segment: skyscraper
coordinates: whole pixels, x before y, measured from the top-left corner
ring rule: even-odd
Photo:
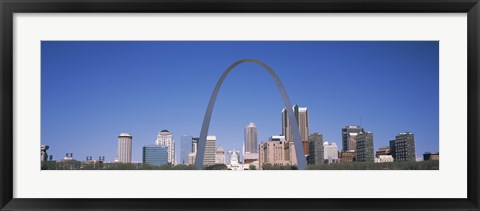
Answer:
[[[148,145],[143,147],[142,160],[143,163],[155,166],[158,166],[163,165],[168,163],[168,147],[167,147],[163,145]]]
[[[342,141],[343,147],[342,151],[346,152],[351,150],[355,151],[356,149],[357,136],[360,132],[364,132],[364,129],[359,126],[354,125],[350,125],[343,128],[342,129]]]
[[[118,147],[117,156],[118,162],[123,163],[131,163],[132,153],[132,135],[129,133],[121,133],[118,137]]]
[[[324,162],[324,157],[323,138],[323,134],[316,132],[317,133],[310,134],[309,139],[308,146],[309,144],[309,151],[308,164],[310,165],[323,164]]]
[[[256,153],[258,152],[257,145],[257,129],[254,123],[252,122],[251,122],[246,126],[244,135],[245,141],[245,153]]]
[[[356,140],[357,138],[356,145],[356,161],[359,162],[374,162],[374,154],[373,137],[373,133],[369,132],[361,132],[357,135]]]
[[[188,156],[192,151],[192,145],[193,137],[191,136],[185,135],[181,137],[180,142],[180,157],[178,161],[178,164],[188,164]]]
[[[414,138],[414,134],[409,132],[404,132],[406,133],[401,133],[395,137],[396,139],[390,141],[390,151],[393,157],[395,162],[410,161],[416,161],[415,146]]]
[[[293,105],[294,115],[297,120],[297,121],[299,128],[302,143],[305,155],[308,155],[308,139],[309,131],[308,116],[308,112],[307,107],[300,107],[297,105]],[[292,142],[293,140],[291,129],[291,124],[290,124],[286,110],[286,108],[282,108],[282,136],[285,136],[286,141],[288,142]]]
[[[156,145],[162,145],[167,147],[168,149],[168,163],[175,164],[175,143],[171,132],[167,130],[163,130],[158,133],[157,138],[155,142]]]
[[[205,151],[203,165],[207,166],[210,165],[214,165],[215,163],[216,145],[216,136],[207,136],[206,141],[205,147]]]

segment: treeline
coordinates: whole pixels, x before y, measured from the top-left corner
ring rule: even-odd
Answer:
[[[297,166],[293,165],[292,166],[288,165],[283,166],[279,165],[274,165],[267,163],[268,164],[263,164],[261,167],[262,170],[297,170],[298,168]]]
[[[344,163],[338,163],[330,165],[324,164],[312,165],[305,168],[308,170],[439,170],[439,160],[430,160],[428,161],[423,161],[415,162],[417,161],[399,162],[375,163],[360,162]]]
[[[63,161],[59,162],[53,161],[42,161],[41,166],[41,170],[193,170],[196,168],[191,165],[173,165],[167,164],[159,166],[154,166],[146,164],[140,163],[101,163],[89,164],[83,163],[79,161],[72,160],[70,161]]]

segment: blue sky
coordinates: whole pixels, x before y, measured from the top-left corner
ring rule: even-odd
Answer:
[[[357,124],[374,133],[374,149],[385,146],[399,133],[407,131],[415,133],[417,157],[427,151],[439,151],[439,78],[438,41],[337,41],[175,41],[42,41],[41,96],[41,143],[51,146],[48,153],[59,160],[68,152],[73,152],[75,159],[84,160],[87,155],[95,157],[104,156],[108,162],[116,158],[118,134],[122,132],[133,133],[133,161],[141,161],[141,146],[153,144],[159,131],[165,129],[172,131],[177,143],[182,135],[199,136],[202,120],[211,93],[219,77],[228,66],[238,60],[248,58],[258,59],[269,65],[281,79],[293,104],[309,108],[309,133],[318,132],[324,133],[324,141],[336,142],[341,150],[341,128],[351,124]],[[217,136],[217,144],[227,150],[236,149],[241,150],[244,130],[249,121],[257,124],[259,142],[281,133],[281,113],[283,101],[274,81],[266,71],[256,64],[246,63],[238,66],[227,76],[215,104],[209,134]]]

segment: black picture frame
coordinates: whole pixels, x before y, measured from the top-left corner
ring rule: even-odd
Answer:
[[[0,93],[2,101],[0,115],[1,119],[0,168],[0,210],[41,210],[65,209],[86,210],[117,210],[121,209],[144,210],[215,210],[222,209],[245,210],[368,210],[376,209],[390,210],[479,210],[479,143],[479,104],[479,48],[479,20],[480,6],[478,0],[333,0],[70,0],[0,0],[1,20],[1,78]],[[217,13],[244,13],[248,12],[285,13],[436,13],[467,13],[468,39],[468,161],[468,191],[466,199],[328,199],[166,199],[37,199],[13,198],[13,121],[13,38],[13,13],[118,13],[200,13],[204,12]],[[463,178],[451,178],[454,180]]]

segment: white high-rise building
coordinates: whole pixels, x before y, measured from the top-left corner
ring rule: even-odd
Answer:
[[[205,146],[204,158],[203,165],[210,166],[208,165],[213,165],[215,164],[216,146],[216,136],[207,136]]]
[[[326,161],[327,159],[329,164],[338,162],[338,148],[336,144],[337,143],[332,143],[324,142],[324,158]]]
[[[163,130],[158,133],[157,138],[155,142],[156,145],[160,145],[165,146],[168,148],[168,163],[175,164],[175,144],[172,133],[170,131],[166,130]]]
[[[215,164],[225,164],[225,156],[224,149],[221,147],[217,147],[216,149],[215,160]]]
[[[123,163],[131,163],[132,155],[132,135],[128,133],[121,133],[118,137],[118,145],[117,156],[118,162]]]
[[[251,122],[246,126],[244,135],[245,141],[245,149],[244,153],[257,153],[258,151],[257,139],[258,133],[257,129],[254,123],[252,122]]]

